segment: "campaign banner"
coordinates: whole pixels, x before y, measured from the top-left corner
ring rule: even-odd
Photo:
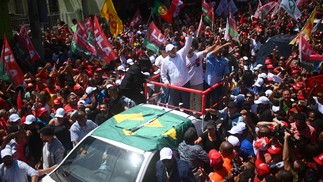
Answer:
[[[157,53],[161,44],[165,44],[164,45],[168,43],[166,38],[157,27],[154,22],[151,22],[151,23],[148,29],[143,43],[146,47],[146,48],[151,50]]]

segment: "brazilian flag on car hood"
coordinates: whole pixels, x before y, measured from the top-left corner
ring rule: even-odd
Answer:
[[[94,137],[95,136],[106,138],[115,141],[120,142],[143,150],[145,151],[158,150],[166,146],[171,148],[176,149],[178,145],[183,139],[183,134],[192,123],[191,120],[185,117],[174,114],[161,109],[153,108],[149,107],[149,105],[139,105],[114,116],[111,118],[97,128],[93,133]],[[135,131],[131,129],[143,125],[142,127]],[[152,121],[148,123],[148,121]]]

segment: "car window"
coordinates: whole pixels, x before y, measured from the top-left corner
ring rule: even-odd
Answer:
[[[156,176],[156,164],[160,157],[159,156],[159,152],[156,152],[153,157],[150,161],[145,174],[143,180],[143,182],[150,182],[157,181]]]
[[[110,181],[127,182],[132,182],[136,180],[138,173],[143,161],[143,155],[130,151],[128,151],[112,145],[90,136],[81,143],[66,159],[63,163],[55,172],[50,175],[55,181],[70,182],[68,181],[79,182],[83,182],[87,181],[96,182]]]

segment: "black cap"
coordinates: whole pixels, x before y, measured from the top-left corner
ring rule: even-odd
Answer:
[[[228,107],[230,108],[237,107],[237,103],[233,101],[230,101],[227,106]]]
[[[216,121],[212,120],[209,120],[207,123],[207,129],[211,129],[216,128]]]

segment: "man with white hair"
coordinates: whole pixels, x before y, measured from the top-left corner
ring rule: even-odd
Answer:
[[[177,51],[176,50],[175,46],[171,44],[168,44],[165,49],[168,55],[165,59],[164,62],[161,67],[161,78],[165,86],[167,87],[171,85],[176,86],[189,88],[190,86],[190,77],[188,73],[188,70],[186,66],[186,56],[187,56],[191,46],[192,42],[192,35],[188,35],[185,45],[183,48]],[[189,108],[190,94],[187,92],[171,89],[169,93],[169,104],[174,106],[178,106],[179,102],[183,102],[183,107],[185,108]],[[169,75],[169,77],[166,76]]]
[[[0,165],[0,177],[1,181],[20,182],[28,182],[28,176],[32,177],[31,178],[31,182],[37,182],[38,180],[39,173],[34,169],[24,162],[13,158],[11,149],[7,148],[1,150],[1,158],[3,163],[1,164]]]

